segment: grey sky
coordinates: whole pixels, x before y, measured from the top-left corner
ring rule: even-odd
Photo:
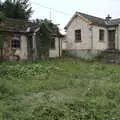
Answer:
[[[41,6],[42,5],[43,5],[47,7],[53,8],[60,11],[70,14],[71,15],[62,14],[53,10],[51,10],[51,17],[54,23],[61,24],[62,27],[65,26],[65,25],[72,16],[73,15],[75,11],[77,11],[85,13],[96,16],[104,18],[108,14],[110,14],[113,18],[117,18],[120,17],[120,0],[58,0],[44,0],[40,1],[30,0],[32,6],[34,11],[33,17],[31,18],[50,18],[50,10]],[[37,4],[35,3],[40,3],[41,5]]]
[[[30,2],[33,8],[34,12],[32,16],[33,19],[37,18],[41,19],[48,18],[49,20],[50,16],[50,9],[45,8],[40,5],[43,5],[47,7],[56,9],[56,10],[70,14],[71,15],[62,14],[53,10],[51,10],[51,15],[52,21],[56,23],[61,25],[61,27],[64,27],[68,21],[72,16],[75,12],[76,11],[82,12],[85,13],[96,16],[104,18],[109,14],[114,18],[120,18],[120,0],[40,0],[30,0]],[[3,1],[5,0],[1,0]]]

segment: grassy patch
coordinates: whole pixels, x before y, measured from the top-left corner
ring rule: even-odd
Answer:
[[[70,59],[63,59],[59,60],[53,60],[34,62],[21,62],[17,63],[7,62],[0,63],[0,120],[101,120],[116,119],[120,118],[120,67],[116,65],[112,65],[102,64],[95,62],[87,62],[78,60]]]

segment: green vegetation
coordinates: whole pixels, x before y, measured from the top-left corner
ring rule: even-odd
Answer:
[[[32,13],[33,13],[32,8],[30,5],[29,0],[5,0],[4,2],[0,2],[0,11],[3,12],[6,17],[11,18],[18,19],[27,20],[31,17]]]
[[[38,20],[35,22],[39,25],[40,29],[37,33],[36,36],[37,53],[39,59],[41,59],[42,55],[44,58],[48,58],[49,54],[48,56],[50,47],[51,43],[51,39],[52,41],[53,37],[56,37],[54,36],[55,34],[58,38],[60,34],[59,31],[58,26],[50,21],[50,20],[45,19],[43,20]]]
[[[68,59],[63,59],[59,60],[57,59],[55,60],[50,60],[35,62],[22,62],[16,63],[8,62],[0,63],[0,120],[113,120],[111,119],[118,120],[120,117],[120,65],[112,65],[102,64],[95,62],[86,62],[78,60]]]

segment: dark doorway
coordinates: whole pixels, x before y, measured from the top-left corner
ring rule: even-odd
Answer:
[[[109,30],[108,33],[108,41],[109,49],[115,49],[115,30]]]
[[[28,46],[27,45],[28,51],[28,59],[31,60],[33,59],[33,43],[32,36],[28,36],[27,44]]]

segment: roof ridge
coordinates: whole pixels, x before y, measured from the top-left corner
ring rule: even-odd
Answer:
[[[72,21],[75,17],[76,16],[83,17],[90,21],[89,25],[90,24],[91,25],[95,25],[104,27],[116,25],[120,24],[120,18],[114,19],[110,19],[110,21],[107,21],[107,19],[98,17],[84,13],[83,13],[76,11],[76,12],[69,22],[66,26],[65,29],[67,29],[67,28]]]
[[[89,16],[96,18],[103,20],[106,20],[103,18],[91,15],[85,13],[79,12],[77,10],[76,14],[77,13]]]

